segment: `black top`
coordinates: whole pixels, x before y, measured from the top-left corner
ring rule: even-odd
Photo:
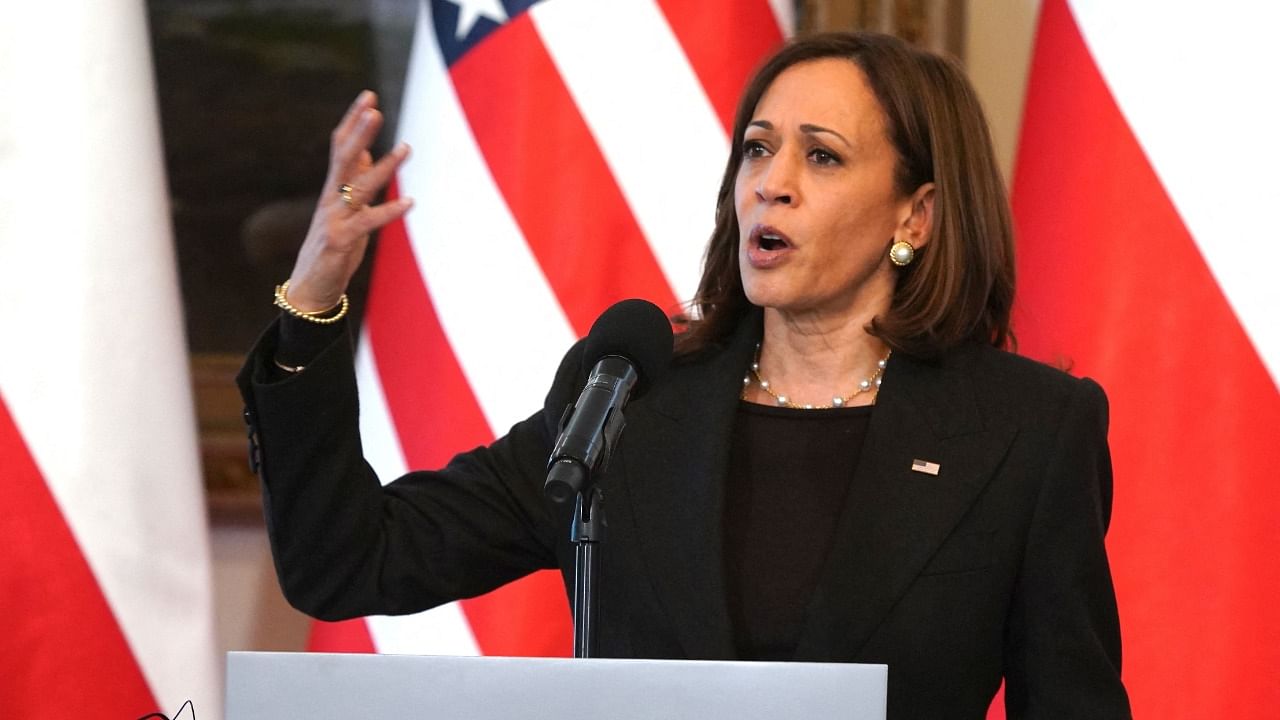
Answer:
[[[754,660],[793,660],[807,609],[829,553],[871,416],[872,406],[806,410],[760,405],[741,401],[733,426],[725,503],[725,549],[727,600],[739,657]]]

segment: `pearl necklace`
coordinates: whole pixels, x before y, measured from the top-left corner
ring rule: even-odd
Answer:
[[[863,393],[879,389],[882,383],[882,377],[892,352],[891,348],[877,363],[877,368],[873,374],[859,382],[856,390],[848,396],[833,396],[830,405],[795,404],[784,394],[776,393],[769,382],[760,375],[759,364],[761,344],[757,343],[754,358],[749,371],[744,377],[742,399],[746,399],[746,392],[754,381],[765,392],[773,398],[779,406],[795,409],[826,409],[844,407],[854,398]]]

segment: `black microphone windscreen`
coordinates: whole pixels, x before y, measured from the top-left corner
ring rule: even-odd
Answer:
[[[585,342],[584,357],[589,368],[605,356],[614,355],[626,358],[633,362],[640,377],[636,392],[643,392],[670,366],[673,349],[673,331],[667,316],[653,303],[638,299],[619,301],[603,312],[593,324]]]

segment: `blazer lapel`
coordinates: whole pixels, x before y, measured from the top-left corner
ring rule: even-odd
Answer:
[[[637,526],[644,529],[640,540],[648,571],[689,659],[721,659],[737,657],[727,608],[723,561],[723,495],[733,424],[744,374],[760,333],[758,317],[742,324],[723,350],[673,370],[671,380],[654,389],[653,397],[628,409],[627,421],[632,431],[619,446],[624,489],[635,512]]]
[[[984,428],[966,373],[966,352],[962,351],[935,365],[896,354],[887,369],[826,568],[813,597],[797,649],[797,660],[846,661],[853,659],[975,501],[1008,448],[1014,432],[1010,427]],[[915,459],[937,464],[937,475],[912,470]]]

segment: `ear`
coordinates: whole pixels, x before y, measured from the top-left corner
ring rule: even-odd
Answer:
[[[933,232],[935,199],[936,198],[935,183],[929,182],[920,186],[909,198],[910,204],[904,219],[895,234],[895,241],[906,241],[918,250],[926,245],[930,240]]]

